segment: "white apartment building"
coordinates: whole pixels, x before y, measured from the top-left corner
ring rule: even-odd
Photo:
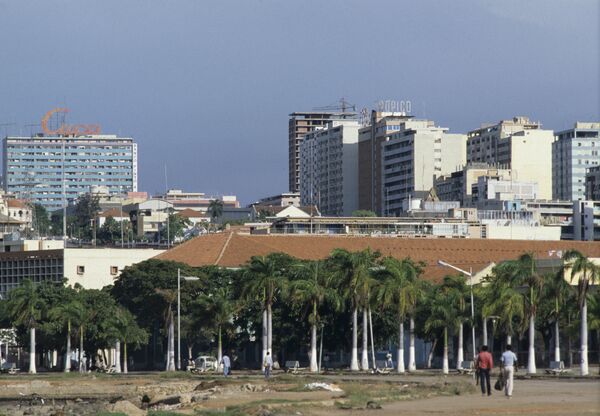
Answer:
[[[553,160],[552,171],[553,198],[562,200],[575,201],[586,199],[586,173],[589,168],[600,165],[600,122],[590,123],[576,122],[574,128],[556,133],[556,139],[552,146],[552,156]]]
[[[600,241],[600,201],[573,201],[573,240],[596,241]]]
[[[433,121],[411,119],[403,121],[398,131],[390,135],[382,144],[382,179],[381,194],[383,198],[384,216],[397,215],[402,211],[403,200],[407,199],[416,191],[428,191],[432,188],[436,178],[443,175],[448,175],[457,170],[466,163],[466,135],[447,133],[447,128],[436,127]]]
[[[527,117],[519,116],[509,120],[503,120],[494,125],[487,125],[468,133],[467,150],[467,163],[486,163],[511,170],[513,181],[534,182],[538,184],[538,197],[544,199],[552,199],[552,144],[554,140],[553,130],[543,130],[540,123],[530,121]]]
[[[325,128],[314,130],[306,135],[300,146],[300,198],[302,206],[317,205],[323,215],[340,216],[349,216],[354,211],[358,209],[358,135],[359,123],[355,120],[336,120],[330,122]]]
[[[537,199],[538,189],[537,183],[506,180],[497,179],[484,176],[480,176],[475,184],[472,185],[472,203],[479,208],[478,203],[492,200],[497,201],[534,200]]]

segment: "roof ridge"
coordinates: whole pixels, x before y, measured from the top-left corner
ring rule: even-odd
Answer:
[[[214,263],[214,265],[218,265],[219,262],[222,258],[225,252],[225,251],[229,244],[230,240],[231,240],[234,233],[232,232],[230,232],[217,258]]]

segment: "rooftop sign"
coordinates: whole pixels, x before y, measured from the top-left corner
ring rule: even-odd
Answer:
[[[87,135],[93,135],[100,134],[101,129],[99,124],[90,124],[68,125],[63,123],[55,130],[51,130],[48,124],[52,115],[59,113],[69,113],[69,108],[55,108],[46,113],[42,119],[41,124],[42,130],[45,134],[50,136],[57,135],[72,135],[76,136]]]

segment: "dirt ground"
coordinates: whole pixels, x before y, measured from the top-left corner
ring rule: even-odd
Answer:
[[[163,415],[187,414],[192,415],[240,415],[265,416],[288,415],[302,416],[375,415],[512,415],[600,415],[600,379],[555,379],[541,378],[516,380],[514,394],[510,400],[497,391],[490,397],[482,397],[470,377],[453,375],[446,377],[436,374],[374,376],[370,375],[338,374],[315,377],[306,375],[277,375],[268,383],[258,374],[239,374],[227,380],[217,376],[154,373],[126,375],[58,374],[0,376],[0,415],[132,415],[139,416],[158,411]],[[308,390],[305,385],[312,382],[321,382],[339,387],[342,391]]]

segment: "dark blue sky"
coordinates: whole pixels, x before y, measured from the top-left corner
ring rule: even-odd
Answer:
[[[59,105],[70,107],[69,123],[101,123],[104,132],[133,136],[139,142],[140,188],[153,193],[164,190],[164,168],[167,164],[169,187],[218,194],[236,194],[245,202],[287,190],[287,113],[333,104],[342,96],[361,107],[372,107],[380,99],[411,100],[414,116],[430,118],[454,132],[465,132],[487,122],[524,114],[552,129],[568,128],[576,120],[600,120],[600,4],[599,0],[531,1],[511,0],[435,1],[321,0],[299,1],[270,0],[88,1],[38,1],[0,0],[0,124],[16,122],[17,126],[0,127],[0,133],[29,134],[31,128],[22,126],[39,121],[45,112]]]

